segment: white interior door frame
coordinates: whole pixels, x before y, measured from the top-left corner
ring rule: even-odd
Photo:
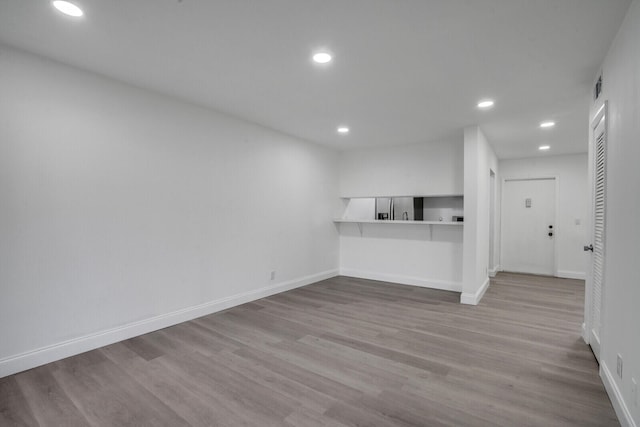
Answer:
[[[490,277],[494,277],[498,269],[498,261],[495,253],[496,251],[496,215],[497,209],[496,205],[497,195],[497,177],[495,172],[493,169],[489,169],[489,178],[490,200],[489,225],[489,234],[490,232],[489,241],[489,259],[488,272]]]
[[[559,176],[555,175],[515,175],[513,176],[503,177],[501,181],[500,202],[501,215],[500,216],[500,264],[502,264],[503,252],[505,246],[503,228],[504,230],[504,218],[505,218],[503,210],[505,205],[504,200],[505,191],[504,190],[506,182],[511,181],[542,180],[554,180],[555,188],[555,202],[554,225],[554,230],[553,249],[554,253],[553,262],[553,275],[557,277],[558,271],[558,260],[557,245],[558,227],[559,186]],[[505,268],[503,264],[501,268]]]
[[[594,222],[595,212],[595,176],[596,172],[595,167],[596,162],[595,157],[596,128],[604,117],[604,132],[605,142],[604,147],[606,159],[608,130],[608,102],[605,100],[594,116],[590,124],[589,131],[589,135],[588,182],[590,194],[590,202],[588,206],[588,222],[590,244],[593,245],[595,238],[595,226]],[[592,335],[593,323],[592,314],[593,298],[593,255],[591,255],[586,273],[584,316],[584,322],[582,326],[582,336],[584,341],[591,346],[596,358],[599,358],[600,346],[600,339],[593,339]],[[605,182],[604,203],[605,209],[604,232],[604,239],[606,242],[606,174],[605,176]],[[605,293],[604,285],[601,290],[601,306],[604,307]],[[603,260],[606,260],[606,245],[603,245],[602,252]],[[601,319],[604,315],[604,311],[601,307]],[[603,263],[603,276],[606,263]],[[606,161],[605,159],[605,172],[606,170]]]

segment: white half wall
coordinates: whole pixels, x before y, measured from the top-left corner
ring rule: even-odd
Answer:
[[[550,156],[509,160],[500,160],[499,166],[502,179],[514,178],[519,179],[525,178],[558,177],[558,191],[557,222],[555,226],[556,252],[556,263],[557,275],[564,278],[585,279],[587,254],[583,251],[583,246],[588,243],[587,231],[588,221],[587,215],[589,195],[587,175],[588,156],[585,154]]]
[[[478,304],[488,287],[490,282],[489,278],[490,224],[490,172],[493,171],[499,177],[498,161],[494,151],[481,130],[478,126],[471,126],[464,129],[464,214],[463,283],[461,299],[461,303],[474,305]],[[496,193],[496,200],[499,200],[499,193]],[[495,223],[499,224],[497,218]]]
[[[603,65],[603,87],[602,100],[608,100],[608,118],[606,217],[605,270],[604,277],[600,358],[601,374],[622,426],[640,426],[640,390],[633,392],[632,377],[640,388],[640,290],[638,244],[640,240],[640,228],[637,224],[640,211],[640,168],[638,164],[640,157],[640,49],[640,1],[633,0],[619,32],[608,53]],[[623,358],[622,377],[616,375],[617,354]],[[592,107],[590,121],[601,106],[600,102]]]
[[[331,219],[340,208],[338,193],[338,156],[334,151],[208,110],[120,83],[32,55],[0,46],[0,345],[0,376],[148,331],[238,303],[337,274],[339,257],[338,233]]]
[[[362,233],[357,224],[345,223],[336,226],[340,232],[340,272],[344,275],[461,292],[462,270],[462,226],[389,224],[362,224]],[[340,154],[340,191],[342,197],[423,196],[427,195],[462,194],[463,162],[462,141],[452,142],[438,142],[379,148],[347,151]],[[345,205],[345,214],[348,218],[373,216],[369,215],[353,216],[352,203]],[[364,205],[371,208],[374,199],[362,200],[357,198],[355,206]]]
[[[340,274],[348,276],[461,292],[462,288],[462,225],[416,225],[383,223],[379,224],[362,224],[362,234],[357,224],[343,222],[340,226]]]

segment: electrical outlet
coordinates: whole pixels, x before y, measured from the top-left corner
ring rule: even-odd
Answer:
[[[635,378],[631,378],[632,387],[631,385],[632,395],[632,402],[633,402],[635,406],[639,406],[640,404],[638,397],[638,386],[637,382]]]
[[[271,271],[270,276],[270,280],[275,280],[276,276],[276,271]]]
[[[621,355],[619,353],[617,356],[617,368],[616,370],[619,377],[620,378],[622,379],[623,369],[623,360]]]

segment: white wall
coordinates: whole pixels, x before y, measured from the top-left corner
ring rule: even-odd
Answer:
[[[356,198],[344,200],[346,204],[344,214],[341,216],[346,219],[358,219],[371,220],[375,219],[376,209],[376,198]]]
[[[362,233],[356,224],[344,223],[339,225],[340,231],[340,274],[348,276],[456,291],[462,291],[462,225],[435,225],[431,226],[418,224],[362,224]]]
[[[558,189],[557,222],[555,226],[557,276],[561,277],[584,279],[586,268],[586,255],[583,250],[583,246],[588,243],[587,230],[587,205],[589,197],[587,178],[587,154],[582,154],[541,157],[510,160],[500,160],[499,165],[501,179],[522,178],[558,177]]]
[[[637,223],[640,214],[640,123],[640,1],[634,0],[631,5],[620,31],[610,49],[603,66],[603,91],[602,98],[609,101],[607,160],[606,231],[603,321],[601,333],[601,375],[623,425],[640,425],[640,397],[632,398],[632,377],[640,384],[640,285],[638,245],[640,241],[640,227]],[[619,378],[616,373],[616,354],[623,356],[623,377]],[[600,105],[595,105],[590,112],[592,118]]]
[[[11,49],[0,48],[0,376],[245,301],[336,274],[338,266],[338,234],[331,220],[338,209],[338,158],[333,151],[185,103],[145,91]],[[270,271],[276,270],[276,280],[270,281]]]
[[[363,224],[361,234],[357,224],[342,224],[338,226],[340,233],[340,271],[343,275],[458,291],[461,291],[462,269],[462,226],[433,225],[381,224]],[[340,153],[340,180],[341,196],[347,197],[427,195],[436,194],[462,194],[463,162],[462,141],[426,143],[405,146],[355,150]]]
[[[493,171],[498,176],[498,160],[491,146],[478,126],[471,126],[464,129],[464,238],[463,261],[463,281],[461,303],[474,305],[478,304],[489,285],[489,276],[488,271],[490,244],[490,172]],[[497,193],[497,200],[499,200],[499,193]],[[500,223],[496,218],[496,224]]]
[[[448,142],[435,142],[400,146],[353,150],[340,153],[340,197],[406,196],[463,194],[463,141]]]

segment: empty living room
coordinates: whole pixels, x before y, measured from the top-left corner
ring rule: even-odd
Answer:
[[[640,426],[640,289],[637,250],[640,228],[633,224],[640,214],[640,0],[359,0],[347,1],[245,0],[138,0],[134,2],[87,0],[1,0],[0,5],[0,426]]]

